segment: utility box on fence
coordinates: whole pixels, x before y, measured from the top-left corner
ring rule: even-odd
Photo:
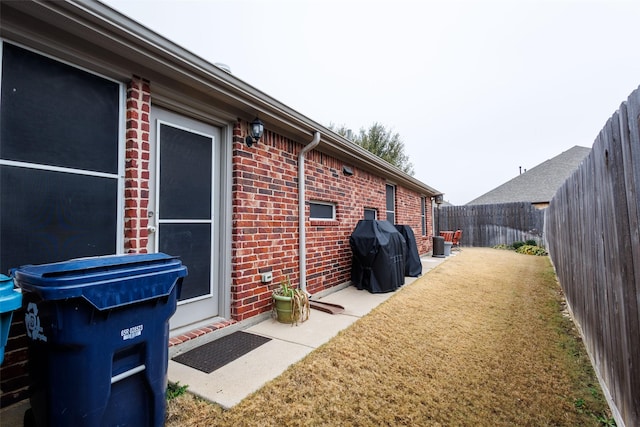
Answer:
[[[166,407],[165,397],[167,380],[169,319],[175,311],[183,279],[188,272],[179,259],[162,253],[107,256],[81,259],[57,263],[25,266],[13,270],[16,283],[23,291],[26,330],[29,341],[30,409],[25,416],[25,425],[46,426],[62,425],[85,426],[129,425],[134,426],[163,426]]]

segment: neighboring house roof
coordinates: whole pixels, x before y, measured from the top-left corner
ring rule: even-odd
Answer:
[[[493,204],[517,202],[548,203],[562,184],[580,164],[589,153],[591,149],[586,147],[575,146],[561,154],[540,164],[481,196],[467,203],[467,205]]]
[[[52,2],[0,2],[2,22],[0,36],[20,42],[24,37],[22,28],[13,24],[11,20],[24,21],[26,26],[39,26],[41,44],[48,53],[54,52],[57,57],[82,65],[90,57],[88,67],[107,76],[125,82],[133,73],[153,82],[157,104],[181,96],[185,102],[207,107],[221,119],[231,121],[241,118],[249,122],[258,115],[267,128],[306,145],[310,143],[316,131],[321,133],[320,143],[315,149],[385,178],[391,182],[431,197],[442,193],[409,175],[354,143],[287,106],[229,73],[109,7],[95,0],[68,0]],[[54,33],[65,44],[50,45],[46,31]],[[109,62],[104,62],[105,53],[110,56]],[[43,20],[34,22],[33,16]],[[100,52],[102,56],[98,58],[94,52]]]

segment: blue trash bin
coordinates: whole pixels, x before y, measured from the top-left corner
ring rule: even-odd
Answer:
[[[14,283],[13,278],[0,274],[0,365],[4,359],[4,351],[8,340],[9,332],[13,316],[13,312],[21,307],[22,298],[22,294],[14,289]]]
[[[107,426],[118,425],[141,426],[163,426],[165,417],[168,356],[169,320],[175,311],[180,289],[187,270],[177,258],[158,253],[124,255],[88,258],[57,263],[22,267],[13,270],[16,283],[23,291],[26,330],[29,341],[30,412],[25,415],[25,424],[32,423],[37,426]]]

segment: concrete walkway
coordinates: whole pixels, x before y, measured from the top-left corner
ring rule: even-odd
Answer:
[[[289,367],[326,342],[396,293],[374,294],[349,286],[338,291],[326,295],[317,300],[341,305],[346,309],[343,313],[333,315],[312,309],[309,320],[296,326],[280,323],[270,317],[257,323],[247,324],[241,322],[212,333],[204,340],[196,341],[200,345],[233,332],[240,330],[271,338],[267,343],[209,374],[200,371],[170,360],[168,370],[169,381],[188,386],[188,391],[205,399],[216,403],[226,408],[230,408],[271,380],[277,377]],[[25,410],[29,408],[29,402],[26,400],[0,410],[0,426],[21,426]],[[447,259],[425,256],[421,258],[423,275]],[[190,346],[182,345],[172,348],[170,357],[193,348],[195,342],[191,342]],[[405,277],[405,286],[418,278]]]
[[[187,385],[189,392],[227,408],[234,406],[247,396],[261,388],[267,382],[277,377],[291,365],[297,362],[365,315],[395,293],[372,294],[365,290],[358,290],[353,286],[349,286],[317,300],[341,305],[346,309],[343,313],[335,315],[312,309],[308,320],[295,326],[280,323],[271,318],[241,330],[270,338],[272,340],[209,374],[200,371],[170,360],[168,373],[169,381]],[[426,256],[421,258],[423,275],[446,259],[436,258]],[[418,278],[405,277],[405,286]]]

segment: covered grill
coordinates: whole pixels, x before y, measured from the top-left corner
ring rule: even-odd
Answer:
[[[401,234],[404,238],[406,242],[405,274],[405,276],[414,277],[419,277],[422,273],[422,266],[415,236],[412,229],[409,225],[400,225],[396,224],[395,227]]]
[[[350,243],[353,255],[351,278],[352,283],[359,289],[365,289],[372,293],[381,293],[393,291],[404,285],[406,249],[406,241],[399,231],[388,221],[368,220],[360,220],[350,237]]]

